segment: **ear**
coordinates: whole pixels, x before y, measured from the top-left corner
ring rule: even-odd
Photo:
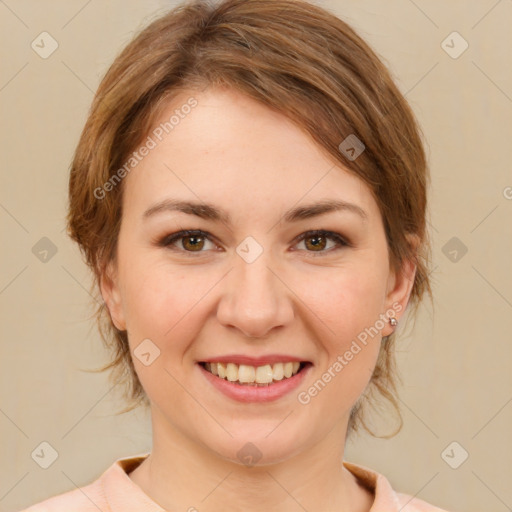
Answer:
[[[117,329],[122,331],[126,331],[126,325],[118,281],[117,273],[113,262],[109,262],[100,279],[100,288],[101,294],[109,311],[112,321]]]
[[[416,272],[416,265],[412,259],[405,260],[398,271],[394,271],[394,269],[390,269],[390,275],[388,280],[385,305],[387,310],[395,311],[395,317],[398,322],[404,313],[410,297],[414,283]],[[406,236],[415,253],[419,244],[419,237],[414,234],[407,234]],[[382,331],[382,335],[385,336],[392,334],[395,328],[387,321],[386,325]]]

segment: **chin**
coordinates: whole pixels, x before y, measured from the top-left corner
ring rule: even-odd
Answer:
[[[280,421],[271,421],[273,426],[269,427],[269,422],[251,427],[241,429],[237,432],[228,427],[227,429],[234,437],[222,434],[214,438],[203,438],[202,443],[210,448],[215,455],[229,462],[248,467],[259,467],[283,462],[295,456],[306,448],[307,441],[299,436],[295,436],[290,430],[290,425],[279,425]]]

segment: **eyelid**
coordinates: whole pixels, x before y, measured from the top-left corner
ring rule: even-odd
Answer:
[[[326,251],[303,251],[314,256],[319,255],[325,255],[344,247],[352,247],[351,242],[347,238],[336,232],[322,229],[304,231],[293,240],[294,246],[306,238],[319,235],[336,242],[339,245]],[[199,229],[184,229],[165,236],[157,242],[157,245],[166,248],[170,248],[175,251],[193,255],[199,255],[208,251],[186,251],[182,249],[175,249],[171,248],[174,243],[188,236],[198,236],[216,244],[215,239],[210,233]]]
[[[172,248],[173,244],[183,238],[190,236],[197,236],[205,239],[213,243],[216,243],[214,237],[207,232],[199,229],[185,229],[170,234],[165,236],[157,242],[157,245],[165,248],[169,248],[178,252],[189,254],[201,254],[207,251],[186,251],[182,249]]]
[[[301,242],[304,238],[311,237],[317,235],[325,236],[327,238],[333,239],[337,241],[343,245],[351,246],[351,243],[342,235],[336,232],[322,229],[318,229],[314,230],[310,230],[303,233],[298,236],[294,241],[296,243]],[[314,252],[313,250],[308,252]]]
[[[336,246],[326,250],[316,251],[300,250],[309,257],[318,257],[327,256],[344,248],[353,246],[344,236],[336,232],[322,229],[318,229],[316,230],[309,230],[299,235],[294,241],[294,246],[304,240],[305,238],[312,237],[319,235],[335,241]]]

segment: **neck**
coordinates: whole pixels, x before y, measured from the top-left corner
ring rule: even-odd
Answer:
[[[258,512],[262,510],[273,512],[331,510],[342,512],[369,512],[374,496],[357,482],[356,478],[342,465],[346,428],[333,428],[328,435],[299,454],[281,461],[252,466],[248,466],[223,458],[216,453],[192,440],[163,422],[153,414],[153,451],[129,476],[151,499],[167,510],[200,510],[204,512],[219,512],[228,509],[233,512]]]

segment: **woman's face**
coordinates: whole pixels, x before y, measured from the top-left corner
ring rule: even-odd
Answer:
[[[377,359],[382,337],[393,332],[387,319],[405,308],[413,281],[410,266],[408,279],[391,273],[383,222],[369,188],[362,181],[327,158],[313,141],[287,118],[234,91],[216,89],[182,95],[170,104],[145,142],[147,149],[124,180],[123,215],[119,238],[117,267],[112,270],[112,279],[102,280],[102,292],[117,328],[127,330],[136,371],[151,402],[154,431],[234,461],[275,462],[321,446],[329,437],[343,441],[351,408],[367,386]],[[228,379],[250,380],[254,376],[278,380],[281,369],[276,360],[309,363],[296,377],[263,387],[243,385]],[[243,358],[260,358],[259,364],[246,364],[237,375],[238,365],[226,367],[230,377],[219,385],[220,377],[207,372],[199,363],[209,361],[251,363]],[[323,212],[316,204],[335,201],[349,205]],[[183,230],[201,230],[194,234],[172,240],[169,236]],[[172,208],[178,201],[207,207]],[[313,229],[335,233],[314,234]]]

